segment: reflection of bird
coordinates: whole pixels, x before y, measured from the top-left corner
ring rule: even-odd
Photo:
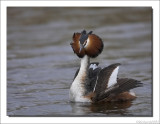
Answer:
[[[69,92],[70,101],[77,102],[90,102],[94,103],[110,101],[125,101],[132,100],[136,98],[135,94],[130,92],[129,90],[142,85],[143,84],[138,81],[133,79],[123,78],[121,79],[117,78],[118,71],[120,63],[113,64],[109,66],[102,69],[97,65],[100,63],[94,62],[95,63],[90,63],[90,57],[93,58],[97,57],[102,51],[103,49],[103,43],[101,39],[97,35],[93,34],[91,30],[88,34],[84,29],[81,33],[74,33],[73,36],[73,42],[71,42],[71,47],[72,45],[73,50],[77,55],[77,56],[81,58],[81,64],[75,75],[74,80],[70,88],[70,94]]]

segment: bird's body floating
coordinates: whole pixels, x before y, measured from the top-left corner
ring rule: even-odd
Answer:
[[[96,62],[94,63],[90,63],[90,57],[93,58],[97,57],[102,51],[103,49],[103,43],[101,39],[101,38],[94,34],[93,35],[91,30],[88,34],[84,29],[81,33],[74,33],[73,36],[73,42],[71,42],[71,45],[73,50],[77,55],[77,56],[81,58],[81,64],[75,75],[74,80],[70,88],[70,94],[69,92],[70,101],[75,102],[86,102],[97,103],[101,102],[118,101],[125,101],[132,100],[136,98],[135,94],[130,92],[129,90],[142,85],[143,84],[138,81],[133,79],[123,78],[121,79],[117,78],[119,68],[120,64],[119,63],[113,64],[102,69],[97,65],[100,64]]]

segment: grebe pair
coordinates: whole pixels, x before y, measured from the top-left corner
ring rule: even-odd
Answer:
[[[134,79],[124,78],[117,78],[119,68],[120,64],[116,63],[102,69],[97,65],[100,63],[96,62],[90,63],[90,58],[94,58],[96,57],[102,52],[103,48],[103,43],[101,38],[94,34],[93,35],[91,30],[88,34],[84,29],[81,33],[74,33],[73,36],[73,40],[70,44],[73,50],[81,60],[80,68],[79,68],[75,74],[73,82],[70,88],[69,97],[71,102],[85,102],[98,103],[102,102],[121,101],[127,101],[132,100],[136,98],[135,94],[130,92],[129,90],[143,85],[141,82]]]

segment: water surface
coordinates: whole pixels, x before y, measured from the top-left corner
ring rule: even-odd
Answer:
[[[107,116],[105,117],[111,116],[115,117],[120,116],[152,116],[152,20],[152,9],[143,7],[120,8],[95,8],[93,7],[77,8],[39,7],[8,7],[7,12],[7,115],[10,116]],[[143,87],[135,88],[134,91],[137,95],[137,97],[134,101],[122,103],[112,103],[100,105],[92,105],[84,103],[69,103],[69,89],[74,77],[75,72],[79,66],[80,60],[73,52],[69,44],[72,40],[72,36],[74,32],[81,32],[84,28],[88,31],[91,30],[102,38],[104,43],[104,51],[95,59],[91,59],[91,61],[96,61],[100,62],[100,66],[104,67],[110,64],[116,63],[120,63],[122,64],[119,70],[118,77],[129,78],[133,78],[139,80],[143,83]]]

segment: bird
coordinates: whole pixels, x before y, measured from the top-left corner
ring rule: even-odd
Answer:
[[[69,94],[69,98],[71,102],[81,102],[98,103],[109,102],[130,101],[135,99],[136,97],[135,93],[130,91],[131,89],[142,86],[141,82],[137,80],[129,78],[119,78],[118,75],[119,68],[121,64],[119,63],[115,63],[103,68],[99,67],[99,62],[90,62],[90,58],[95,58],[100,54],[102,53],[104,45],[102,39],[91,31],[87,33],[86,30],[82,30],[79,34],[79,32],[73,34],[72,40],[70,44],[75,54],[81,59],[80,66],[77,70],[73,79],[73,81],[70,87]]]

